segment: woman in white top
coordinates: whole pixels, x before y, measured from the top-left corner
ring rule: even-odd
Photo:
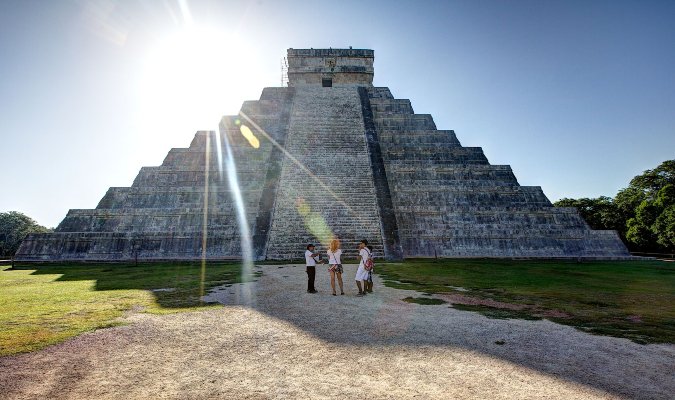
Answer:
[[[371,256],[367,248],[367,240],[362,240],[359,244],[359,253],[360,263],[356,273],[355,279],[359,291],[358,296],[366,295],[366,282],[368,279],[368,272],[365,268],[365,261]],[[362,282],[363,284],[363,290],[362,287]]]
[[[341,292],[341,295],[344,295],[343,286],[343,282],[342,278],[343,268],[341,262],[341,257],[342,251],[340,248],[340,243],[338,239],[332,239],[330,243],[329,249],[327,253],[329,260],[328,262],[330,275],[332,291],[334,296],[336,295],[335,280],[336,274],[338,281]]]

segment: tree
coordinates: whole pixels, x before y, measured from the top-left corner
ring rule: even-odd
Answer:
[[[51,231],[40,225],[35,221],[21,212],[13,211],[0,213],[0,256],[13,256],[18,249],[21,243],[29,233],[41,233]]]
[[[643,200],[637,208],[635,217],[628,220],[629,230],[627,236],[628,240],[644,247],[657,247],[659,246],[665,250],[671,250],[675,248],[675,185],[671,184],[667,184],[659,189],[653,198],[648,197]]]
[[[628,188],[624,189],[617,194],[617,200],[621,202],[621,207],[627,210],[637,203],[633,215],[627,214],[626,224],[628,228],[626,239],[640,248],[649,251],[674,251],[675,244],[675,160],[667,160],[652,170],[648,170],[632,179]]]
[[[629,187],[637,188],[641,190],[649,197],[655,196],[663,187],[670,184],[675,186],[675,160],[666,160],[655,169],[643,171],[643,174],[637,176],[632,179]]]
[[[658,237],[657,242],[666,248],[675,249],[675,205],[670,205],[660,214],[656,221],[655,226],[658,233]]]
[[[585,198],[579,199],[564,198],[553,204],[559,207],[576,207],[592,229],[611,229],[616,230],[633,251],[651,251],[658,252],[675,250],[675,160],[669,160],[660,164],[657,168],[645,171],[631,180],[629,186],[619,191],[613,199],[605,196],[594,199]]]
[[[577,208],[580,214],[592,229],[609,230],[625,230],[624,227],[625,220],[621,219],[621,213],[613,202],[612,198],[604,196],[597,198],[588,198],[574,199],[564,198],[554,203],[555,207],[573,207]]]
[[[648,200],[654,200],[661,189],[665,186],[671,184],[675,184],[675,160],[669,160],[664,162],[654,169],[645,171],[640,175],[634,177],[630,182],[629,186],[619,191],[614,199],[614,203],[627,221],[636,216],[636,211],[643,201]]]

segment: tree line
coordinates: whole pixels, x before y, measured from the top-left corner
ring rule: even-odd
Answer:
[[[44,233],[52,230],[40,225],[35,221],[21,212],[13,211],[7,212],[0,212],[0,257],[13,257],[21,243],[29,233]]]
[[[675,160],[668,160],[663,162],[657,167],[634,177],[626,188],[620,190],[614,198],[603,196],[596,198],[582,198],[578,199],[564,198],[553,204],[558,207],[576,207],[592,229],[605,229],[616,230],[630,251],[639,252],[672,253],[675,249]]]

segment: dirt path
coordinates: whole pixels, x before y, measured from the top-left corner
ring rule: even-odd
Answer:
[[[414,398],[537,399],[548,398],[581,399],[638,398],[665,399],[675,393],[675,345],[638,345],[627,340],[590,335],[546,321],[502,320],[488,319],[478,314],[451,309],[447,305],[425,306],[399,301],[415,292],[384,288],[376,277],[375,294],[363,298],[355,297],[354,266],[346,266],[346,296],[331,296],[326,271],[317,271],[318,294],[305,294],[304,267],[266,266],[257,282],[222,288],[208,297],[226,304],[225,309],[160,316],[137,314],[129,317],[130,325],[96,331],[35,353],[0,358],[0,399],[170,398],[174,399],[249,398]]]

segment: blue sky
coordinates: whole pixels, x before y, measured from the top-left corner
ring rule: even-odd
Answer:
[[[3,170],[0,211],[19,210],[47,226],[56,226],[70,208],[94,208],[109,186],[130,186],[140,167],[160,164],[170,147],[187,147],[197,129],[214,129],[221,115],[237,113],[243,100],[257,99],[265,86],[280,86],[280,60],[287,48],[355,47],[375,49],[375,85],[389,87],[397,98],[410,98],[416,112],[432,114],[439,129],[454,129],[464,146],[481,146],[492,164],[511,164],[521,185],[539,185],[550,198],[612,196],[635,175],[675,155],[675,1],[247,1],[35,1],[0,1],[0,140]],[[184,41],[187,28],[197,32],[197,41]]]

